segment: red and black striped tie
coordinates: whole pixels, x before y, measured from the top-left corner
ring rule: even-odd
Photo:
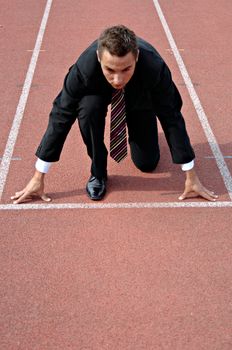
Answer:
[[[117,90],[112,94],[111,109],[111,114],[110,137],[110,155],[115,161],[119,162],[127,156],[127,146],[126,123],[126,112],[125,105],[124,90]]]

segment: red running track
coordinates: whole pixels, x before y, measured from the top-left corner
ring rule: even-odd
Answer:
[[[77,127],[74,126],[66,143],[60,162],[54,165],[47,178],[46,187],[55,205],[61,204],[64,208],[15,210],[9,206],[11,193],[25,185],[33,172],[35,158],[34,152],[45,128],[52,101],[59,90],[67,70],[87,44],[97,37],[102,28],[112,24],[123,23],[155,45],[170,66],[175,81],[184,99],[184,113],[191,139],[197,154],[197,169],[202,182],[220,195],[220,202],[232,203],[192,103],[152,1],[103,1],[95,2],[58,0],[53,2],[31,88],[5,185],[0,208],[1,240],[1,329],[0,348],[10,350],[40,349],[116,350],[120,349],[228,350],[232,348],[231,283],[231,207],[198,207],[203,200],[191,200],[196,207],[175,208],[174,204],[183,189],[184,177],[178,167],[172,164],[163,135],[160,130],[161,161],[155,174],[142,174],[135,168],[129,158],[119,165],[109,161],[109,190],[103,204],[119,203],[168,203],[169,208],[138,208],[64,209],[66,204],[91,204],[85,193],[85,184],[89,175],[89,163]],[[160,4],[223,155],[231,157],[231,70],[230,21],[231,5],[228,1],[186,2],[161,0]],[[17,5],[0,0],[1,65],[0,150],[3,155],[45,7],[47,1],[18,1]],[[231,158],[224,158],[231,173]]]

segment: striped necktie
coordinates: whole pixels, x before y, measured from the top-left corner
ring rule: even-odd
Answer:
[[[119,162],[127,156],[127,146],[126,123],[126,114],[125,103],[124,92],[121,88],[121,90],[117,90],[113,93],[112,97],[111,106],[111,114],[110,137],[110,155],[115,161]]]

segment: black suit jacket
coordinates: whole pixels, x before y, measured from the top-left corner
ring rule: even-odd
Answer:
[[[125,88],[126,107],[128,111],[139,110],[152,110],[159,119],[166,137],[174,163],[181,164],[189,162],[194,159],[194,152],[191,146],[181,111],[182,103],[181,97],[172,79],[170,71],[162,58],[156,50],[147,42],[138,37],[139,56],[133,76]],[[97,41],[95,41],[82,53],[75,64],[70,68],[68,73],[65,78],[63,88],[54,101],[52,110],[50,114],[48,127],[35,154],[42,160],[51,162],[59,160],[60,155],[64,142],[69,131],[77,116],[77,110],[78,104],[82,97],[88,95],[104,95],[110,105],[113,88],[106,80],[103,74],[96,55]],[[142,112],[141,114],[141,124],[142,122]]]

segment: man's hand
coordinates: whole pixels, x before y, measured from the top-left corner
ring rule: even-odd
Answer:
[[[17,204],[27,202],[31,200],[36,197],[38,197],[47,202],[51,201],[51,197],[50,199],[44,192],[44,178],[45,174],[41,173],[40,172],[36,170],[34,175],[27,185],[24,189],[20,191],[15,193],[16,194],[10,198],[15,201],[12,203]]]
[[[183,200],[187,198],[191,198],[200,196],[210,201],[215,201],[219,197],[213,193],[215,192],[210,191],[203,186],[200,181],[194,169],[190,169],[192,170],[186,171],[185,189],[183,193],[179,198],[179,200]]]

